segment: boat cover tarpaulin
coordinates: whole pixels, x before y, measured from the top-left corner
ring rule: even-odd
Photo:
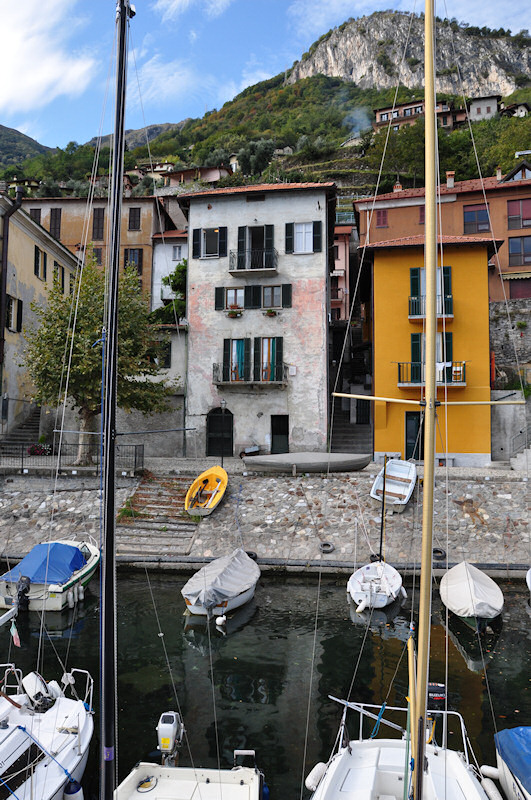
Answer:
[[[203,567],[189,579],[181,591],[184,598],[189,600],[192,605],[198,602],[209,610],[222,602],[238,595],[255,585],[260,575],[260,570],[258,566],[247,554],[243,549],[238,548],[229,555],[216,559]]]
[[[495,735],[495,739],[496,747],[501,757],[511,772],[521,783],[527,792],[531,793],[531,727],[518,727],[511,729],[504,729]]]
[[[503,595],[501,590],[491,578],[483,572],[467,562],[463,561],[448,571],[441,579],[440,588],[441,599],[446,606],[457,615],[463,617],[475,617],[491,619],[499,614],[503,607]]]
[[[17,582],[21,576],[28,576],[32,583],[43,584],[62,584],[68,581],[74,571],[78,570],[85,566],[86,561],[82,552],[75,546],[59,542],[37,544],[11,571],[2,575],[0,579],[9,582]]]

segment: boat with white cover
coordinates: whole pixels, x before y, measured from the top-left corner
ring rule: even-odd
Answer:
[[[288,453],[262,455],[242,456],[247,469],[264,472],[288,472],[293,474],[308,472],[332,472],[359,471],[368,465],[372,458],[371,454],[316,452],[292,452]]]
[[[35,671],[25,675],[11,663],[0,664],[1,685],[0,708],[0,782],[2,786],[2,797],[20,800],[62,800],[64,789],[79,798],[79,782],[84,772],[93,730],[93,712],[92,708],[93,680],[86,670],[73,669],[64,675],[61,686],[54,680],[47,682]]]
[[[494,580],[470,563],[463,561],[446,572],[441,579],[440,586],[440,593],[442,601],[447,608],[455,614],[472,624],[476,628],[476,620],[484,620],[493,619],[501,613],[504,604],[503,593]]]
[[[370,496],[379,502],[383,502],[384,490],[384,469],[385,471],[385,501],[386,505],[400,505],[405,506],[411,498],[416,483],[417,473],[416,465],[411,462],[398,459],[389,459],[376,477],[370,492]]]
[[[241,548],[237,548],[230,554],[214,560],[204,566],[189,579],[181,591],[186,603],[187,610],[190,614],[206,616],[221,616],[247,603],[254,595],[256,585],[260,576],[260,569],[254,560]]]
[[[18,564],[0,577],[0,608],[8,609],[17,606],[18,610],[41,611],[59,611],[68,606],[72,607],[79,600],[83,600],[85,588],[93,576],[100,562],[100,550],[92,540],[78,541],[65,539],[37,544]]]

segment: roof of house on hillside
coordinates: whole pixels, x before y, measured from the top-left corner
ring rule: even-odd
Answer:
[[[218,196],[257,193],[313,190],[318,189],[330,191],[335,190],[335,182],[314,183],[287,183],[265,184],[256,184],[244,186],[228,187],[202,190],[195,192],[183,193],[178,195],[179,201],[183,200],[190,201],[191,199],[212,196]]]
[[[439,235],[437,238],[438,245],[444,245],[449,246],[456,245],[479,246],[477,245],[487,246],[489,252],[494,252],[494,244],[498,250],[505,240],[493,240],[490,238],[462,235]],[[404,237],[371,243],[366,245],[367,249],[375,250],[380,249],[423,247],[425,242],[425,237],[422,235]],[[363,250],[363,245],[358,248]]]

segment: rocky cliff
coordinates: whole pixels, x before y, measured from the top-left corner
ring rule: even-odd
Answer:
[[[399,82],[411,88],[423,85],[424,78],[423,59],[424,17],[396,12],[376,12],[369,16],[349,21],[324,36],[294,65],[287,78],[288,83],[319,74],[354,82],[361,88],[392,88]],[[525,37],[497,36],[468,32],[453,21],[444,20],[437,23],[436,46],[437,91],[458,95],[477,97],[493,94],[510,95],[531,73],[531,40]]]

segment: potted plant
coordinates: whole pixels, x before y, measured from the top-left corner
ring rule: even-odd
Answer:
[[[273,317],[277,316],[277,311],[274,309],[270,308],[266,310],[265,315],[269,317]]]
[[[242,312],[242,307],[236,304],[234,304],[229,306],[228,315],[229,317],[233,318],[241,316]]]

